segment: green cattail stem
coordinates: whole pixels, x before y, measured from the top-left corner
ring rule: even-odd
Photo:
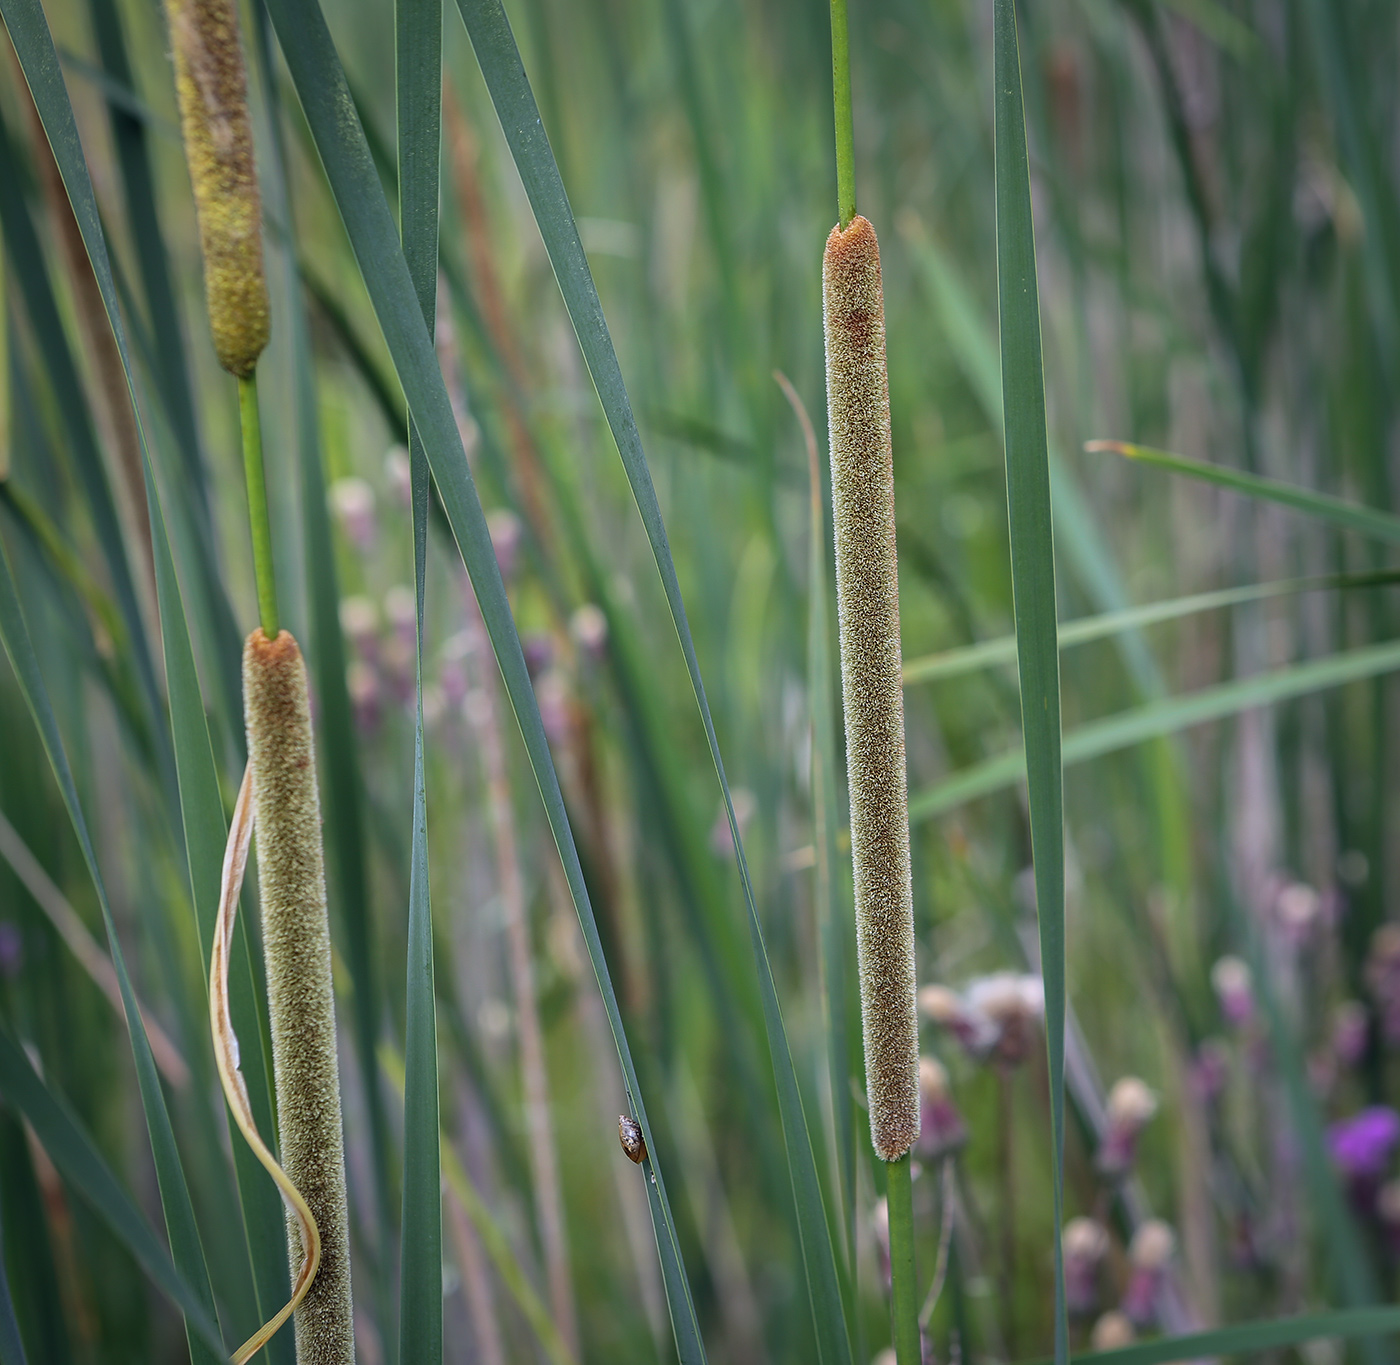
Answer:
[[[256,377],[256,370],[239,379],[239,400],[245,475],[256,584],[262,633],[269,640],[276,640],[279,630],[279,614],[272,554],[272,540],[264,471]]]
[[[260,201],[247,103],[247,83],[234,0],[165,0],[175,67],[182,136],[195,200],[203,260],[207,305],[215,349],[222,367],[239,378],[250,374],[269,337],[269,307],[262,254]]]
[[[846,737],[861,1004],[872,1143],[882,1159],[891,1163],[909,1151],[919,1134],[914,944],[906,782],[892,458],[879,251],[875,232],[867,220],[857,215],[846,230],[832,229],[823,261],[824,312],[840,646]]]
[[[840,226],[843,231],[850,225],[856,214],[853,141],[853,122],[847,11],[847,0],[830,0],[838,209]]]
[[[913,1230],[911,1156],[907,1153],[899,1159],[887,1164],[886,1171],[892,1281],[892,1324],[897,1365],[921,1365],[921,1352]]]
[[[320,1231],[322,1250],[319,1270],[295,1316],[297,1365],[354,1365],[347,1203],[320,809],[305,668],[295,639],[285,630],[272,639],[255,629],[245,642],[243,677],[249,760],[252,772],[263,935],[282,1165],[300,1191]],[[294,1275],[304,1256],[298,1223],[288,1218],[289,1255]]]

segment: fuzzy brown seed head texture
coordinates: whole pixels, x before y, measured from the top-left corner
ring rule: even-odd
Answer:
[[[249,376],[269,338],[269,307],[262,255],[260,204],[247,102],[247,86],[234,0],[165,0],[173,50],[183,138],[194,195],[201,240],[208,312],[219,364],[239,378]]]
[[[243,666],[244,700],[256,819],[255,830],[282,1165],[317,1219],[323,1247],[319,1272],[294,1317],[298,1365],[353,1365],[354,1353],[346,1191],[328,923],[321,837],[321,820],[305,667],[295,639],[285,630],[270,642],[259,628],[246,639]],[[289,1254],[294,1276],[303,1254],[296,1220],[288,1217]]]
[[[840,643],[853,854],[858,957],[872,1144],[883,1159],[893,1161],[912,1148],[920,1129],[913,919],[906,781],[890,419],[879,250],[875,232],[866,219],[857,215],[846,230],[832,229],[823,261],[824,315]]]

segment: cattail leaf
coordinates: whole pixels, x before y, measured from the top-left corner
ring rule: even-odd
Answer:
[[[92,186],[43,12],[30,0],[6,1],[3,12],[67,191],[118,346],[137,423],[157,574],[157,594],[169,692],[180,810],[202,951],[209,946],[211,923],[204,898],[212,886],[216,898],[225,827],[210,741],[186,621],[159,496],[140,418],[125,332]],[[141,1083],[158,1169],[168,1168],[161,1184],[163,1204],[168,1182],[171,1189],[166,1214],[177,1265],[190,1282],[208,1287],[207,1273],[164,1103],[157,1088],[148,1099],[146,1082]],[[280,1220],[276,1197],[268,1183],[252,1170],[246,1152],[235,1155],[244,1223],[259,1244]],[[255,994],[242,932],[234,995],[235,1025],[251,1033],[256,1025]],[[263,1057],[249,1057],[249,1079],[259,1106],[268,1088]],[[110,921],[107,930],[125,999],[130,988]],[[149,1046],[142,1029],[132,1031],[140,1080]],[[257,1274],[259,1298],[277,1297],[277,1275]],[[82,819],[70,778],[64,793],[75,825]],[[87,858],[95,881],[99,874],[90,852]],[[51,762],[58,764],[46,735]]]
[[[382,1083],[376,1059],[382,991],[373,943],[367,874],[363,784],[358,761],[358,743],[348,691],[346,652],[339,616],[340,591],[322,460],[322,442],[309,322],[299,281],[303,278],[293,241],[275,232],[271,239],[279,245],[287,305],[279,319],[292,360],[310,640],[306,655],[318,706],[317,725],[326,857],[332,870],[331,895],[337,906],[353,990],[350,994],[351,1033],[369,1129],[373,1205],[365,1212],[366,1225],[387,1226],[392,1209],[391,1142]],[[271,138],[260,185],[275,220],[290,223],[294,218],[282,131],[281,83],[273,61],[273,36],[265,7],[257,5],[257,52],[262,90],[270,108]],[[370,1267],[376,1311],[385,1331],[393,1318],[390,1270],[378,1246],[364,1245],[359,1264]],[[402,420],[402,410],[395,400],[391,430]]]
[[[1171,1362],[1246,1356],[1313,1341],[1343,1340],[1400,1333],[1400,1306],[1343,1310],[1261,1320],[1201,1332],[1160,1338],[1112,1350],[1076,1353],[1073,1359],[1086,1365],[1167,1365]]]
[[[898,224],[913,248],[915,261],[951,343],[957,362],[989,420],[1002,433],[1005,421],[997,339],[984,320],[955,263],[912,214],[904,214]],[[1063,531],[1055,547],[1089,599],[1102,612],[1125,610],[1129,605],[1123,574],[1073,471],[1049,433],[1047,443],[1053,517]],[[1140,635],[1129,632],[1118,647],[1140,691],[1149,698],[1164,694],[1168,688],[1157,662]]]
[[[1400,571],[1281,580],[1184,596],[1061,623],[1057,642],[1060,650],[1200,613],[1265,600],[1273,597],[1331,589],[1348,589],[1387,585],[1400,581]],[[1016,662],[1016,640],[1013,634],[906,661],[903,667],[904,686],[961,676],[979,669]]]
[[[13,291],[22,299],[64,427],[68,447],[112,585],[123,628],[120,641],[133,658],[139,688],[163,777],[169,776],[169,790],[174,791],[174,770],[169,741],[160,722],[161,706],[154,665],[110,485],[100,455],[92,415],[64,329],[37,233],[22,196],[23,177],[4,120],[0,117],[0,224],[13,267],[9,277]],[[11,29],[17,50],[24,35]]]
[[[1029,171],[1014,0],[994,0],[994,30],[996,235],[1002,386],[1013,589],[1036,898],[1043,975],[1051,1112],[1053,1207],[1052,1227],[1059,1230],[1063,1221],[1065,961],[1061,730],[1054,557],[1045,397]],[[1062,1365],[1069,1355],[1063,1256],[1059,1235],[1054,1240],[1055,1360]]]
[[[148,129],[149,114],[131,92],[132,77],[120,7],[103,0],[88,0],[101,69],[92,71],[106,98],[130,241],[135,255],[145,313],[149,320],[151,392],[168,422],[172,472],[172,531],[182,559],[194,568],[195,601],[201,609],[191,613],[191,623],[208,658],[230,736],[241,755],[239,676],[240,637],[216,561],[205,465],[185,351],[184,331],[176,302],[173,271],[157,206]],[[183,523],[193,524],[194,532],[185,536]],[[162,449],[158,426],[155,444]]]
[[[432,926],[428,862],[423,699],[423,640],[430,473],[421,437],[410,420],[409,437],[416,622],[414,763],[405,1017],[404,1143],[399,1314],[399,1360],[434,1365],[442,1360],[443,1340],[440,1130]],[[438,261],[443,19],[441,0],[395,0],[399,218],[403,250],[429,334],[434,330]]]
[[[744,892],[769,1049],[775,1077],[809,1297],[821,1361],[848,1362],[850,1349],[833,1249],[811,1143],[728,784],[666,532],[630,402],[577,227],[506,16],[499,0],[459,0],[459,6],[505,136],[530,202],[576,334],[615,441],[643,521],[684,656],[722,792]]]
[[[1161,700],[1075,728],[1063,736],[1062,763],[1069,766],[1201,724],[1362,679],[1376,677],[1400,668],[1400,644],[1392,642],[1366,647],[1232,681],[1185,695]],[[1027,771],[1024,750],[1015,749],[969,767],[913,796],[910,802],[910,821],[930,818],[1023,780]]]
[[[1208,482],[1252,498],[1276,503],[1374,539],[1400,544],[1400,516],[1290,484],[1169,452],[1121,441],[1096,440],[1086,443],[1086,450],[1120,454],[1136,462]]]
[[[191,1353],[196,1363],[219,1359],[210,1349],[219,1342],[213,1296],[185,1177],[151,1049],[129,979],[104,884],[58,728],[33,648],[6,553],[0,548],[0,637],[43,743],[97,894],[121,993],[174,1262],[178,1268],[180,1291],[176,1299],[185,1311]],[[11,1082],[23,1089],[25,1076],[11,1071]],[[152,1266],[142,1258],[149,1273]]]
[[[503,1228],[486,1203],[453,1149],[448,1134],[440,1133],[441,1162],[444,1185],[461,1204],[503,1286],[531,1328],[552,1365],[575,1365],[574,1358],[554,1323],[542,1298],[532,1285]],[[405,1090],[404,1060],[387,1044],[380,1049],[381,1065],[401,1096]]]
[[[563,865],[621,1061],[629,1099],[645,1133],[649,1123],[538,708],[483,513],[409,269],[337,55],[318,4],[269,0],[269,8],[289,69],[426,452],[442,503],[475,589]],[[662,1175],[652,1160],[646,1172],[658,1182],[649,1195],[669,1305],[682,1361],[702,1361],[704,1356]]]
[[[6,1272],[4,1259],[3,1230],[0,1228],[0,1365],[27,1365],[27,1360],[16,1317],[13,1300]]]
[[[204,1294],[196,1291],[178,1269],[156,1235],[66,1105],[36,1073],[24,1051],[4,1030],[0,1030],[0,1094],[28,1120],[45,1152],[68,1181],[81,1193],[159,1288],[181,1309],[198,1344],[201,1359],[226,1360],[211,1309]],[[0,618],[8,618],[9,579],[7,566],[0,568]]]
[[[814,864],[814,894],[821,947],[821,1001],[827,1033],[830,1145],[837,1161],[832,1213],[845,1241],[844,1287],[848,1322],[856,1317],[853,1298],[857,1259],[856,1226],[856,1153],[854,1107],[851,1097],[850,1025],[854,1001],[848,964],[853,954],[851,914],[838,890],[836,831],[841,819],[836,751],[837,719],[833,679],[830,537],[827,533],[826,494],[815,430],[800,396],[784,374],[774,375],[797,416],[808,458],[809,495],[808,622],[807,663],[812,752],[811,764]]]

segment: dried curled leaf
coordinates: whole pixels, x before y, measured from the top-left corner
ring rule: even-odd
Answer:
[[[210,971],[210,1019],[216,1062],[223,1089],[237,1126],[260,1163],[268,1171],[300,1225],[304,1259],[289,1302],[238,1349],[232,1358],[232,1365],[243,1365],[267,1343],[301,1303],[316,1275],[321,1259],[321,1241],[317,1224],[301,1194],[267,1148],[257,1130],[239,1063],[239,1048],[228,1011],[228,967],[232,936],[254,823],[251,768],[245,771],[238,795],[223,864],[219,910],[215,928]]]

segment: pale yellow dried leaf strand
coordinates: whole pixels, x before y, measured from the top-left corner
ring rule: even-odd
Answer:
[[[269,1173],[300,1226],[305,1257],[287,1304],[234,1352],[231,1365],[243,1365],[271,1339],[304,1298],[320,1266],[321,1246],[318,1226],[303,1198],[266,1146],[256,1128],[239,1062],[239,1050],[229,1011],[228,970],[232,939],[254,823],[250,767],[242,778],[224,856],[218,913],[215,927],[210,970],[210,1022],[216,1062],[221,1083],[236,1125],[258,1160]]]

